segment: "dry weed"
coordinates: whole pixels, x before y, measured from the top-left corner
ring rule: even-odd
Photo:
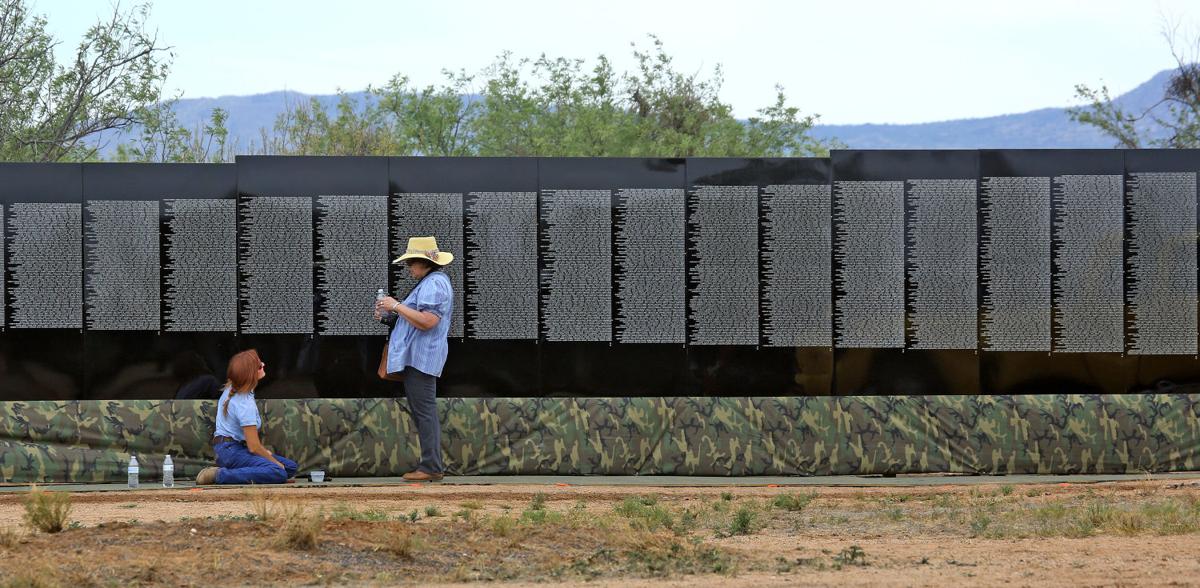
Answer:
[[[491,527],[494,534],[499,537],[508,537],[517,528],[517,520],[509,516],[505,515],[493,519]]]
[[[63,492],[47,492],[41,490],[34,486],[24,500],[25,513],[24,518],[27,525],[32,529],[48,533],[56,533],[62,531],[67,525],[67,519],[71,511],[70,494]]]
[[[10,548],[15,546],[20,540],[20,533],[16,530],[8,527],[0,528],[0,548]]]
[[[259,521],[270,521],[275,519],[278,514],[274,505],[268,496],[267,491],[260,489],[256,489],[248,492],[253,515]]]
[[[56,575],[53,570],[45,568],[43,563],[32,568],[23,568],[10,577],[0,579],[0,587],[5,588],[58,588],[64,584]]]
[[[411,559],[414,554],[424,549],[425,545],[424,541],[418,537],[410,530],[406,529],[401,530],[393,533],[389,532],[384,539],[381,550],[404,559]]]
[[[281,505],[278,511],[278,515],[282,521],[277,541],[280,546],[291,549],[310,550],[315,548],[319,543],[324,524],[324,513],[322,509],[310,512],[301,504],[292,505]]]

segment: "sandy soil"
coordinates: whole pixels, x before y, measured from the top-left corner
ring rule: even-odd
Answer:
[[[981,513],[1020,514],[1042,506],[1100,499],[1125,509],[1172,500],[1200,505],[1200,488],[1191,484],[1160,481],[1078,485],[867,488],[669,488],[582,486],[464,486],[442,485],[336,488],[281,487],[264,490],[267,500],[332,511],[339,508],[388,514],[387,522],[339,521],[327,522],[318,548],[310,553],[273,544],[277,525],[242,520],[255,509],[255,489],[191,489],[73,494],[71,519],[84,526],[55,535],[23,533],[18,541],[0,549],[0,577],[32,570],[61,583],[86,584],[80,577],[100,578],[133,574],[134,583],[167,585],[245,583],[429,584],[430,580],[504,579],[490,572],[548,561],[577,562],[599,548],[628,549],[621,534],[588,536],[589,530],[556,534],[536,530],[500,537],[480,521],[519,516],[537,493],[545,493],[547,511],[584,513],[585,518],[613,518],[614,507],[629,497],[654,495],[657,504],[674,512],[711,513],[721,505],[759,505],[759,524],[749,534],[731,535],[700,526],[692,534],[698,543],[727,555],[732,565],[721,574],[681,572],[652,573],[622,565],[600,566],[589,576],[554,576],[555,572],[515,572],[518,582],[488,582],[500,586],[544,585],[548,581],[597,586],[791,585],[795,584],[897,586],[946,585],[1086,586],[1200,585],[1200,534],[1190,527],[1180,532],[1137,528],[1121,535],[1103,530],[1082,538],[1061,536],[991,537],[970,526],[970,517]],[[382,556],[389,537],[408,533],[424,538],[426,555],[413,558]],[[19,528],[24,510],[20,493],[0,495],[0,530]],[[812,502],[799,513],[776,512],[766,505],[779,494],[813,491]],[[435,559],[441,574],[417,575],[419,558]],[[394,521],[416,511],[416,523]],[[470,509],[471,519],[451,515]],[[860,556],[845,560],[855,547]]]

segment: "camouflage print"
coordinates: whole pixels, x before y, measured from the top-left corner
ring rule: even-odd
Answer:
[[[532,398],[439,400],[445,459],[451,474],[734,475],[819,475],[942,472],[981,473],[1134,473],[1200,469],[1200,394],[1166,394],[997,396],[706,398]],[[159,480],[163,452],[173,454],[178,477],[189,478],[214,460],[210,444],[216,407],[213,401],[49,401],[0,403],[0,482],[115,482],[124,480],[129,454],[139,455],[144,480]],[[299,463],[303,471],[320,465],[334,476],[395,476],[412,469],[419,459],[416,431],[403,402],[389,399],[262,400],[265,444]]]

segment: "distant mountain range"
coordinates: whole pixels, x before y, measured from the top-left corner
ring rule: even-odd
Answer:
[[[836,138],[851,148],[862,149],[1041,148],[1112,148],[1115,142],[1094,128],[1070,121],[1065,108],[1051,107],[1015,114],[915,124],[879,124],[819,125],[812,130],[815,137]],[[227,124],[231,137],[243,151],[253,144],[261,144],[260,129],[271,129],[278,115],[291,106],[303,103],[314,97],[327,108],[337,103],[338,95],[311,95],[290,91],[279,91],[265,94],[182,99],[175,105],[179,122],[192,129],[206,122],[214,108],[221,108],[229,113]],[[1141,113],[1159,101],[1173,70],[1164,70],[1132,90],[1115,99],[1130,112]],[[371,98],[366,91],[347,93],[360,103]],[[110,136],[103,154],[110,155],[115,151],[116,140]],[[1162,134],[1162,129],[1147,127],[1151,134]]]
[[[1116,142],[1092,126],[1080,124],[1070,120],[1065,108],[1043,108],[1023,113],[915,124],[890,125],[886,124],[823,125],[814,128],[814,135],[821,138],[837,138],[851,148],[864,149],[1080,148],[1113,148]],[[1156,105],[1163,97],[1165,88],[1174,70],[1164,70],[1130,91],[1115,98],[1115,102],[1132,114],[1139,114]],[[1146,123],[1143,128],[1152,136],[1162,136],[1163,128]]]

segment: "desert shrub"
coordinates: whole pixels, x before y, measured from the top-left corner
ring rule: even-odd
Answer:
[[[835,569],[840,569],[844,566],[868,566],[865,552],[859,545],[851,545],[833,557],[833,561]]]
[[[278,540],[280,546],[292,549],[309,550],[313,549],[318,545],[325,519],[323,511],[308,512],[302,505],[291,506],[279,509],[279,515],[282,520]]]
[[[631,527],[640,530],[653,531],[663,528],[673,528],[674,520],[670,513],[664,508],[657,505],[657,500],[651,497],[629,497],[616,506],[615,511],[620,515],[628,519]]]
[[[277,514],[273,504],[268,498],[265,491],[259,489],[250,492],[249,496],[253,515],[256,520],[261,521],[269,521],[275,519]]]
[[[795,512],[803,510],[815,497],[814,493],[806,494],[787,493],[779,495],[773,498],[771,502],[772,506],[779,509]]]
[[[380,522],[388,520],[388,514],[382,510],[374,509],[369,509],[359,510],[346,503],[338,503],[331,511],[329,517],[332,520],[358,521],[361,522]]]
[[[20,540],[20,533],[16,530],[8,527],[0,528],[0,548],[10,548],[15,546]]]
[[[731,536],[734,535],[744,535],[752,533],[756,518],[756,514],[747,506],[741,506],[735,513],[728,527],[727,534]]]
[[[424,542],[411,531],[406,529],[395,533],[389,533],[385,539],[382,546],[382,550],[398,557],[406,559],[412,558],[414,554],[424,549]]]
[[[517,521],[511,517],[505,515],[493,519],[491,525],[493,533],[497,536],[504,537],[510,536],[516,527]]]
[[[5,588],[57,588],[63,584],[48,570],[22,570],[10,577],[0,579],[0,587]]]
[[[66,528],[68,517],[71,511],[70,497],[68,493],[62,492],[46,492],[34,487],[26,497],[24,502],[25,512],[24,520],[30,528],[47,533],[57,533]]]

